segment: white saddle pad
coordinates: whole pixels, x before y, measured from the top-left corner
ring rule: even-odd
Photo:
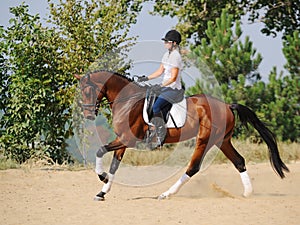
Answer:
[[[186,102],[186,98],[184,98],[181,102],[174,104],[173,105],[170,111],[170,113],[172,116],[178,128],[182,127],[184,125],[186,118],[187,113],[186,112],[186,107],[187,109]],[[145,99],[143,110],[143,116],[144,120],[147,124],[152,125],[154,125],[149,122],[149,120],[147,112],[147,99]],[[172,120],[171,116],[169,116],[166,126],[168,128],[175,128],[175,126]]]

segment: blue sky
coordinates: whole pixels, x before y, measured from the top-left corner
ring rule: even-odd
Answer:
[[[259,69],[264,81],[267,81],[269,73],[274,65],[277,67],[278,71],[283,70],[283,66],[286,61],[282,52],[282,47],[281,36],[280,34],[275,38],[265,36],[260,33],[260,29],[264,27],[262,23],[249,24],[244,18],[242,28],[243,32],[242,41],[244,40],[246,35],[249,36],[258,52],[263,56],[263,60],[260,65]],[[132,26],[131,34],[135,36],[139,35],[138,42],[153,41],[160,41],[161,37],[170,29],[174,27],[176,23],[176,19],[172,19],[167,17],[153,16],[148,13],[152,7],[152,3],[146,3],[138,19],[138,23]],[[48,7],[47,0],[38,0],[40,1],[32,0],[1,0],[0,15],[0,24],[5,26],[9,25],[9,19],[11,16],[9,13],[9,7],[18,5],[25,1],[29,6],[30,14],[40,14],[41,18],[45,18],[48,11],[47,8]],[[161,59],[161,52],[158,51],[154,58],[157,57],[157,61]]]

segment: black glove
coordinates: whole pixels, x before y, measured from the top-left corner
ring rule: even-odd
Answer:
[[[138,77],[137,82],[142,82],[147,81],[150,79],[146,76],[140,76],[142,77]]]

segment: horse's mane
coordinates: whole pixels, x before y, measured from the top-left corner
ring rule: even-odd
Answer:
[[[86,76],[89,75],[96,73],[104,72],[109,73],[110,73],[117,76],[125,79],[130,82],[135,84],[140,87],[143,88],[144,86],[135,81],[130,75],[121,74],[121,73],[113,71],[107,70],[93,70],[95,71],[90,71],[86,73]]]

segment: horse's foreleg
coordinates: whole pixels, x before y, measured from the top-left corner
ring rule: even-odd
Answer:
[[[106,174],[104,171],[102,174],[105,173],[105,181],[106,181],[102,188],[101,192],[96,195],[94,199],[95,200],[99,201],[103,201],[104,199],[105,194],[106,194],[110,191],[114,178],[116,172],[119,167],[121,161],[125,152],[126,147],[123,148],[115,151],[114,154],[110,167],[109,173]],[[100,179],[100,175],[98,175]]]
[[[99,178],[99,179],[105,183],[100,193],[96,195],[95,200],[104,200],[104,195],[109,192],[114,178],[115,173],[117,170],[124,154],[126,147],[117,139],[107,145],[100,147],[96,154],[96,160],[95,171]],[[110,168],[109,173],[104,172],[102,159],[103,157],[108,151],[115,151],[114,154]]]
[[[126,148],[118,139],[115,139],[115,140],[108,144],[109,145],[101,146],[99,149],[96,154],[96,161],[95,170],[96,174],[98,174],[100,180],[106,183],[108,178],[105,172],[104,171],[103,166],[102,159],[104,155],[105,154],[110,151],[114,151]],[[120,155],[122,154],[117,154]]]
[[[102,158],[103,160],[103,156],[106,152],[107,154],[107,148],[106,150],[105,146],[103,146],[97,151],[96,156],[96,158],[95,171],[99,178],[99,179],[105,183],[109,182],[108,181],[108,176],[106,172],[104,172]]]
[[[102,201],[104,200],[104,196],[110,191],[115,175],[115,174],[118,169],[126,149],[124,146],[124,148],[117,150],[114,152],[114,156],[110,165],[109,173],[102,172],[104,173],[101,174],[105,174],[105,181],[101,191],[95,196],[94,200],[98,201]],[[101,180],[99,173],[98,175]]]

